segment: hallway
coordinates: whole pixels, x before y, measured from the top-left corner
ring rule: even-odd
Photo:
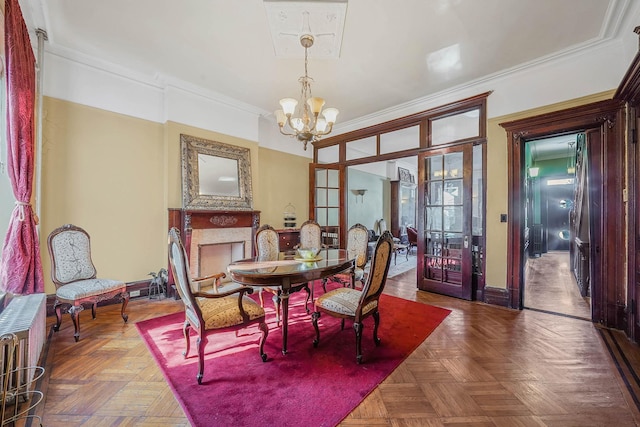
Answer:
[[[525,277],[524,296],[524,308],[560,314],[587,320],[591,320],[591,311],[590,300],[581,296],[573,274],[569,270],[569,251],[550,251],[537,258],[532,258],[528,260]]]

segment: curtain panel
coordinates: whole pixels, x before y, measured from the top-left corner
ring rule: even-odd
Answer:
[[[7,170],[16,201],[2,249],[2,259],[0,267],[0,286],[4,291],[16,294],[30,294],[44,291],[44,285],[36,217],[31,205],[34,170],[34,126],[35,104],[35,59],[31,46],[28,31],[21,12],[18,0],[5,0],[5,33],[7,108]]]

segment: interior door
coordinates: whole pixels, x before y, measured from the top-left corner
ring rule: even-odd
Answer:
[[[328,247],[335,248],[339,248],[341,239],[341,231],[345,229],[344,224],[340,224],[342,216],[341,214],[344,204],[342,198],[344,183],[344,176],[343,167],[312,164],[310,166],[310,179],[312,191],[310,193],[310,208],[309,217],[315,219],[321,227],[323,243]]]
[[[422,200],[423,212],[420,219],[422,227],[419,231],[423,237],[419,245],[419,259],[423,260],[418,270],[419,288],[424,290],[470,300],[474,297],[472,274],[472,199],[473,147],[470,143],[465,145],[421,154],[420,161],[423,172]]]

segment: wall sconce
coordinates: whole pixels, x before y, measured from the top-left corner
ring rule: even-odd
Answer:
[[[532,177],[537,177],[539,173],[539,167],[530,167],[529,170],[529,176]]]
[[[359,195],[361,198],[361,202],[363,202],[364,194],[366,193],[367,189],[353,189],[352,192],[356,197],[356,203]]]

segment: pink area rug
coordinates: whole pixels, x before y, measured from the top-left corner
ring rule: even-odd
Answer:
[[[139,322],[136,326],[193,426],[334,426],[344,418],[418,346],[422,343],[451,311],[382,294],[380,302],[381,323],[378,335],[382,341],[379,347],[375,346],[372,339],[373,319],[366,319],[362,342],[363,364],[357,365],[355,355],[355,335],[351,323],[347,321],[344,330],[340,330],[340,320],[325,315],[320,318],[320,345],[314,349],[312,343],[315,334],[310,317],[304,310],[304,291],[291,296],[288,347],[286,356],[281,353],[282,338],[280,329],[276,327],[272,304],[266,304],[267,318],[270,330],[265,347],[268,357],[267,362],[262,362],[258,353],[258,341],[260,333],[256,324],[239,332],[238,338],[233,332],[211,335],[206,350],[203,384],[199,386],[196,381],[197,364],[195,337],[192,337],[191,353],[186,361],[182,355],[184,341],[182,333],[183,312]]]

